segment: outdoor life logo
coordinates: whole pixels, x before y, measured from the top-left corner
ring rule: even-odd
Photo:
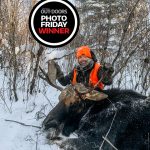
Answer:
[[[44,0],[46,1],[41,1],[36,4],[32,10],[30,14],[29,21],[29,25],[30,31],[34,38],[40,43],[46,46],[51,47],[60,47],[67,44],[68,43],[75,37],[78,31],[79,27],[79,16],[77,11],[73,5],[70,2],[62,0]]]

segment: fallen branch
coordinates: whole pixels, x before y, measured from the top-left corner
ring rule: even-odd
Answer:
[[[104,144],[105,140],[110,132],[115,119],[116,115],[117,115],[117,111],[116,111],[113,118],[110,126],[109,129],[104,138],[105,138],[102,142],[100,146],[99,150],[102,150],[102,148]]]
[[[29,125],[24,123],[13,120],[4,119],[6,120],[4,121],[13,122],[20,124],[24,126],[28,126],[40,129],[43,127],[33,125]]]
[[[109,144],[110,144],[110,146],[116,150],[118,150],[108,139],[108,138],[102,136],[103,139]]]

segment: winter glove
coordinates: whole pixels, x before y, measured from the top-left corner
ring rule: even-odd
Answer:
[[[109,63],[104,63],[103,67],[103,71],[106,72],[108,72],[108,74],[112,75],[114,71],[114,70],[113,66]]]
[[[104,63],[101,68],[98,74],[98,78],[103,80],[100,80],[104,83],[103,84],[107,85],[111,85],[112,83],[112,75],[114,71],[114,70],[111,64],[109,63]]]

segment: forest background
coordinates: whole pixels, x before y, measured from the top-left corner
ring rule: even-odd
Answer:
[[[16,102],[21,103],[26,108],[22,110],[26,114],[33,113],[37,115],[37,112],[41,112],[45,114],[49,111],[53,104],[55,105],[57,102],[58,91],[55,91],[56,95],[52,95],[53,89],[43,80],[39,76],[40,72],[39,67],[40,65],[47,73],[47,61],[53,59],[58,62],[65,74],[69,73],[72,69],[76,62],[74,53],[77,47],[84,45],[88,45],[95,53],[100,63],[109,62],[114,66],[115,71],[113,75],[114,79],[113,84],[109,88],[132,89],[144,95],[150,95],[150,0],[77,0],[72,2],[77,8],[80,18],[80,27],[77,35],[74,40],[64,47],[52,49],[43,46],[36,42],[30,34],[28,26],[28,22],[30,11],[37,2],[36,0],[0,0],[0,80],[0,105],[5,111],[0,113],[3,118],[6,112],[11,113],[7,117],[16,118],[15,113],[12,112],[21,105],[16,106]],[[31,103],[33,107],[30,111]],[[43,104],[44,100],[48,103]],[[17,114],[21,113],[20,109]],[[37,124],[41,123],[40,119]]]

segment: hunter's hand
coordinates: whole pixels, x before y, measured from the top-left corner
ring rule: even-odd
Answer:
[[[111,74],[113,74],[114,70],[113,66],[109,63],[104,63],[103,68],[104,71],[107,71]]]

